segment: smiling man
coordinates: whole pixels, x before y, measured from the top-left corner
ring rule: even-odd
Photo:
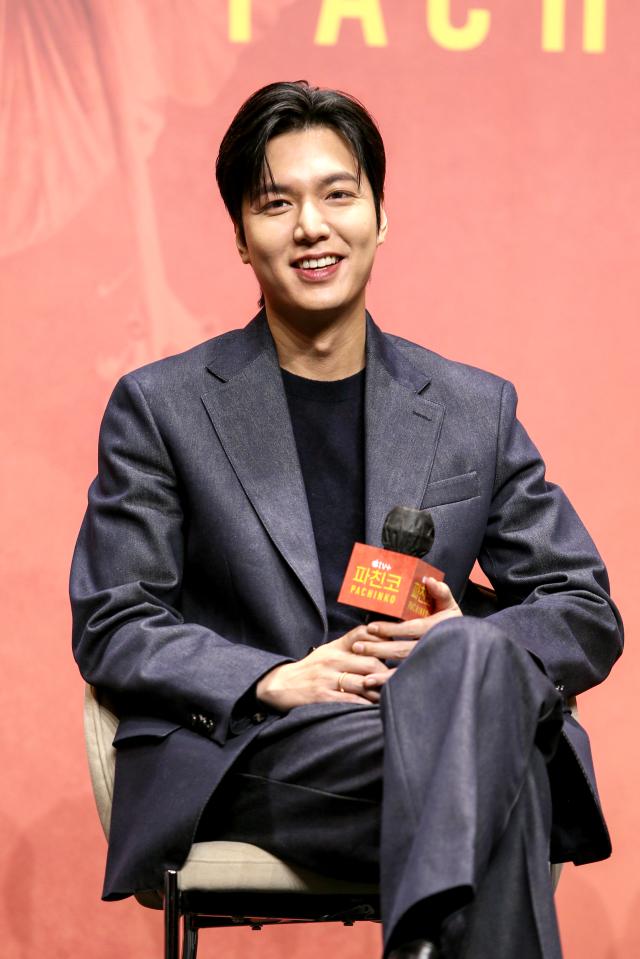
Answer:
[[[332,356],[332,364],[339,363],[323,379],[360,371],[364,364],[364,318],[365,290],[377,248],[386,237],[386,215],[366,176],[359,175],[354,156],[344,139],[332,128],[319,126],[274,137],[266,146],[264,173],[281,179],[264,178],[257,186],[257,194],[243,197],[241,217],[236,224],[236,241],[243,261],[252,265],[268,307],[269,322],[274,336],[288,344],[292,329],[299,332],[283,365],[300,363],[300,335],[312,346],[314,338],[325,330],[319,353]],[[329,346],[328,336],[349,334],[349,356]]]
[[[237,249],[260,283],[263,310],[246,326],[123,377],[113,393],[101,429],[99,474],[93,485],[72,568],[75,655],[86,679],[109,694],[121,717],[105,899],[160,886],[165,868],[180,868],[194,838],[250,841],[292,862],[330,875],[380,881],[385,956],[554,959],[560,955],[548,860],[586,862],[608,856],[610,844],[597,799],[586,736],[565,707],[568,698],[604,679],[621,649],[620,624],[600,556],[560,488],[546,482],[539,454],[516,419],[516,394],[511,384],[380,331],[365,309],[366,286],[388,226],[383,204],[385,153],[379,131],[367,111],[350,96],[300,83],[273,83],[254,94],[239,110],[221,144],[216,177],[234,226]],[[446,585],[428,581],[436,612],[427,619],[366,624],[363,612],[336,602],[354,540],[379,544],[384,516],[396,504],[431,510],[437,534],[429,560],[446,573]],[[467,580],[477,558],[497,592],[489,610],[476,602]]]

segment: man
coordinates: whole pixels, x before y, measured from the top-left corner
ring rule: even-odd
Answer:
[[[545,481],[543,463],[516,418],[512,385],[381,332],[365,311],[365,289],[388,226],[383,204],[385,161],[381,136],[365,108],[348,96],[298,83],[276,83],[257,91],[242,107],[224,137],[217,163],[217,180],[233,222],[238,252],[258,278],[264,308],[249,325],[122,378],[109,402],[101,432],[99,476],[93,485],[72,568],[75,654],[84,676],[115,699],[122,718],[115,741],[118,753],[105,899],[160,885],[163,869],[180,867],[195,837],[252,841],[293,862],[344,876],[380,879],[386,956],[557,957],[560,953],[548,866],[550,856],[584,863],[610,854],[583,732],[563,708],[567,699],[603,679],[621,650],[620,625],[599,555],[562,492]],[[436,611],[429,619],[366,624],[362,612],[336,602],[339,585],[354,540],[379,543],[384,516],[396,504],[431,510],[437,534],[430,561],[446,573],[446,584],[428,583]],[[498,604],[490,616],[462,615],[460,602],[476,557],[495,587]]]

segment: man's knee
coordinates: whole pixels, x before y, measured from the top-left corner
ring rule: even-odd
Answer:
[[[489,658],[497,658],[514,656],[519,657],[523,652],[506,632],[499,626],[492,623],[490,619],[485,619],[469,616],[451,617],[440,623],[422,637],[412,654],[417,658],[428,660],[443,656],[449,662],[454,661],[459,665],[461,661],[482,662]]]
[[[482,685],[497,696],[503,686],[520,687],[532,670],[538,669],[525,649],[517,644],[504,630],[487,619],[471,617],[454,617],[436,626],[420,640],[411,654],[402,664],[391,681],[395,687],[406,686],[408,696],[433,685],[453,691],[466,684],[470,689]]]

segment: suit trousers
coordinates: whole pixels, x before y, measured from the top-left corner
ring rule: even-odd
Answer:
[[[552,756],[562,727],[561,699],[553,684],[529,654],[485,618],[463,617],[445,621],[423,637],[385,686],[379,707],[353,704],[316,704],[298,707],[266,725],[219,786],[201,818],[197,839],[246,840],[286,860],[328,875],[380,882],[385,954],[399,943],[417,938],[440,938],[444,955],[469,959],[558,959],[561,955],[548,861],[552,804],[545,762]]]

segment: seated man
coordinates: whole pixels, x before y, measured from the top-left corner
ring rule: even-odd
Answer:
[[[606,857],[611,849],[595,792],[586,737],[564,707],[568,699],[604,679],[621,650],[621,631],[602,560],[561,489],[546,482],[541,458],[516,418],[516,394],[510,383],[380,331],[365,310],[365,290],[388,224],[383,204],[385,153],[379,130],[365,109],[348,95],[299,83],[273,83],[254,94],[239,110],[221,144],[216,174],[243,263],[250,264],[262,291],[262,310],[248,325],[125,376],[115,388],[102,424],[99,467],[75,554],[71,578],[75,655],[85,679],[109,693],[120,713],[115,791],[104,897],[111,900],[160,885],[165,868],[180,868],[195,837],[246,840],[318,872],[380,881],[385,955],[507,959],[561,956],[547,862],[570,859],[579,863]],[[364,612],[336,602],[353,541],[379,544],[386,512],[399,504],[431,511],[437,536],[428,560],[446,573],[446,584],[428,581],[435,614],[406,622],[367,621]],[[461,614],[460,604],[476,558],[495,588],[499,606],[488,617]]]

